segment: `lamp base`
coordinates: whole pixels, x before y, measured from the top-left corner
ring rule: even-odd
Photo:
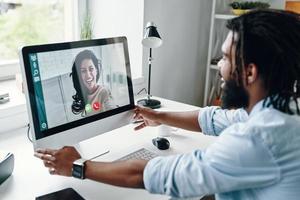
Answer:
[[[138,100],[137,103],[139,105],[146,107],[153,108],[151,109],[156,109],[161,107],[161,102],[157,100],[153,99],[140,99],[142,100]]]

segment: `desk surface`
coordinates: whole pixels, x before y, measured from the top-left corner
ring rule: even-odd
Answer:
[[[27,129],[22,128],[12,132],[0,133],[0,145],[1,149],[14,153],[15,157],[15,168],[12,176],[0,186],[0,199],[12,199],[16,200],[21,199],[34,199],[38,196],[65,188],[69,187],[73,188],[86,199],[120,199],[124,200],[145,199],[169,199],[168,196],[149,194],[146,190],[140,189],[132,189],[117,187],[88,180],[78,180],[74,178],[57,176],[50,175],[41,161],[33,156],[33,148],[26,136]],[[101,151],[105,148],[110,150],[109,154],[98,158],[98,160],[109,161],[119,158],[139,148],[144,147],[160,155],[164,156],[181,153],[189,152],[194,149],[203,149],[213,142],[214,138],[209,136],[205,136],[201,133],[197,133],[180,129],[174,134],[168,138],[171,144],[170,149],[161,152],[152,145],[151,139],[158,135],[158,127],[148,127],[138,131],[133,131],[134,123],[126,126],[85,141],[80,144],[81,149],[92,148]],[[179,103],[172,101],[161,99],[163,107],[160,110],[187,111],[199,109],[199,108],[185,104]]]

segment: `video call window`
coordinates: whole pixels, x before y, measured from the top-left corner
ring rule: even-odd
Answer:
[[[33,80],[38,119],[40,127],[40,131],[42,131],[84,118],[115,109],[130,104],[126,64],[123,43],[115,43],[111,44],[70,49],[29,54],[29,61]]]

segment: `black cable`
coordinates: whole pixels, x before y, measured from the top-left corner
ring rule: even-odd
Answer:
[[[30,125],[28,122],[27,127],[28,127],[27,130],[27,136],[28,140],[32,143],[33,141],[31,137],[30,139]]]
[[[141,94],[144,90],[146,94],[147,92],[146,88],[142,88],[138,93],[137,91],[137,95]]]

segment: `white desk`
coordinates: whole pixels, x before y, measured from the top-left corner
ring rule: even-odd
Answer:
[[[11,177],[0,186],[0,200],[15,200],[34,199],[38,196],[65,188],[70,187],[74,188],[78,193],[88,200],[99,199],[105,199],[109,200],[120,199],[124,200],[147,199],[169,199],[168,196],[149,194],[146,190],[140,189],[130,189],[112,186],[88,180],[78,180],[74,178],[57,176],[50,175],[41,161],[33,156],[33,149],[32,145],[28,140],[26,135],[27,129],[23,128],[11,132],[0,133],[0,149],[12,152],[15,156],[15,168]],[[135,125],[131,124],[121,128],[85,141],[82,145],[83,149],[85,145],[93,145],[97,144],[98,147],[104,146],[106,148],[110,149],[110,153],[98,159],[105,161],[113,160],[142,147],[146,148],[161,155],[167,155],[187,152],[198,148],[203,149],[213,142],[214,138],[202,134],[179,129],[176,134],[168,137],[171,145],[169,150],[159,151],[151,144],[151,139],[157,136],[158,132],[157,127],[148,127],[138,131],[133,130]],[[199,109],[196,107],[167,100],[161,99],[163,107],[160,110],[175,110],[173,111],[186,110],[184,111]]]

